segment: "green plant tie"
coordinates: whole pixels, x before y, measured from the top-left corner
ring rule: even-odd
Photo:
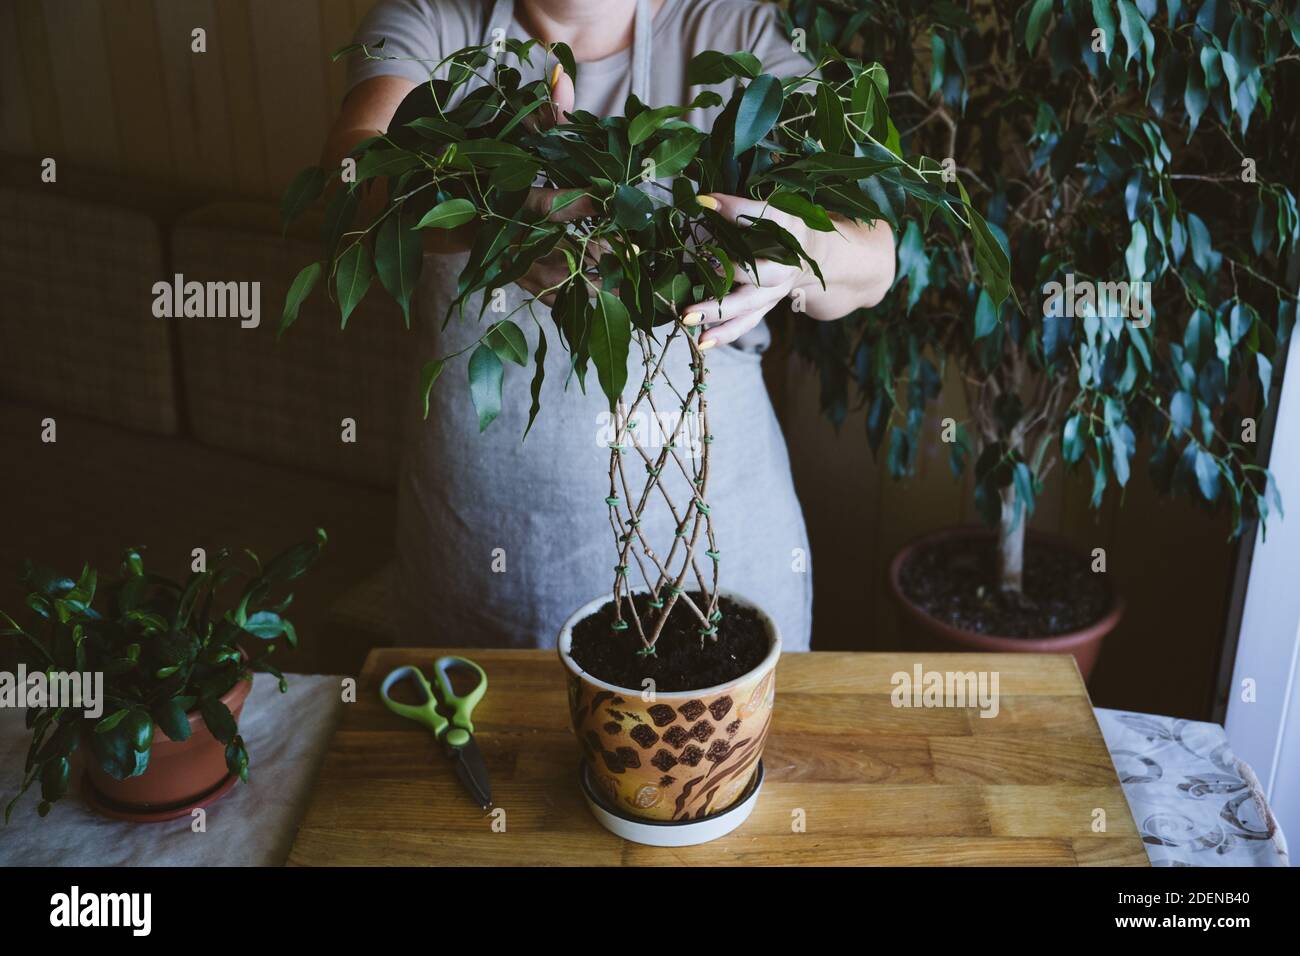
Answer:
[[[609,443],[608,447],[613,451],[620,454],[626,450],[626,446],[622,444],[616,443]]]
[[[700,635],[709,637],[716,636],[717,632],[716,626],[712,626],[705,628],[700,628],[699,631]]]
[[[670,594],[676,596],[682,593],[683,589],[675,585],[671,585],[669,589]]]
[[[714,440],[714,436],[710,435],[704,435],[701,440],[704,444],[711,444]]]
[[[611,624],[611,631],[623,631],[628,629],[629,625],[627,621],[621,619]]]
[[[710,549],[705,552],[707,556],[715,562],[719,561],[720,557],[720,552],[716,550]]]
[[[655,648],[652,644],[651,646],[642,648],[637,651],[637,655],[642,657],[657,656]]]
[[[642,391],[651,391],[654,387],[655,383],[651,382],[644,382],[641,387]]]
[[[628,569],[628,566],[623,564],[619,564],[614,567],[616,574],[621,577],[626,577]]]
[[[662,609],[665,602],[661,599],[657,598],[648,602],[648,606],[655,609]]]
[[[701,381],[695,384],[695,391],[702,393],[706,391],[708,387],[706,382]]]
[[[647,464],[645,467],[648,474],[653,477],[658,477],[660,473],[661,469],[660,467],[653,467]]]
[[[626,426],[629,431],[635,430],[637,426],[637,422],[633,421],[629,421]]]
[[[715,609],[711,616],[710,620],[715,623],[720,622],[723,616],[720,609]]]
[[[639,518],[632,518],[627,521],[628,526],[632,528],[636,528],[640,526],[641,522]]]
[[[611,495],[605,499],[606,504],[612,507],[619,505],[621,500],[618,495]]]
[[[699,513],[706,516],[710,514],[710,507],[697,499],[697,503],[696,506]]]

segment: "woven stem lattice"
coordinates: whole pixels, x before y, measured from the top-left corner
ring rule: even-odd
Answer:
[[[613,583],[616,631],[635,627],[644,654],[651,654],[676,603],[680,600],[699,619],[701,640],[715,639],[721,614],[718,605],[718,551],[708,500],[709,452],[713,439],[708,427],[706,364],[696,339],[676,323],[657,352],[655,339],[643,330],[634,335],[642,356],[643,380],[630,405],[620,398],[614,409],[614,439],[610,444],[610,489],[606,502],[619,556]],[[663,555],[648,538],[642,519],[648,507],[666,507],[675,529],[671,545]],[[671,348],[682,343],[691,350],[692,386],[684,393],[669,379],[665,359]],[[637,432],[637,414],[643,407],[649,410],[647,418],[656,424],[661,445],[653,455]],[[665,467],[679,471],[693,491],[688,502],[680,503],[662,480]],[[669,434],[663,433],[665,419],[655,397],[657,387],[661,396],[667,391],[676,399],[679,412]],[[635,562],[647,592],[647,614],[637,609],[629,576],[630,560]],[[698,453],[684,458],[681,445],[693,418],[698,424]],[[639,458],[645,469],[645,478],[634,496],[628,456]],[[707,545],[706,555],[712,566],[710,574],[701,567],[696,555],[702,536]],[[704,607],[685,590],[684,583],[693,574]]]

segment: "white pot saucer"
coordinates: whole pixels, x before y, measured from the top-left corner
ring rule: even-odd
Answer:
[[[705,818],[679,821],[659,821],[633,817],[612,806],[592,784],[585,759],[580,763],[579,776],[583,794],[592,813],[605,828],[621,838],[640,844],[661,847],[681,847],[702,844],[721,837],[737,829],[749,816],[753,810],[763,783],[764,772],[761,757],[749,784],[738,800],[728,808],[719,813]]]

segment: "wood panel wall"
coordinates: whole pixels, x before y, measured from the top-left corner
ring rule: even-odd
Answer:
[[[37,154],[190,191],[197,197],[224,196],[277,200],[296,171],[314,161],[343,89],[343,67],[329,61],[328,52],[344,44],[374,0],[6,0],[0,4],[0,152]],[[1193,717],[1207,716],[1222,627],[1232,556],[1225,522],[1209,520],[1187,504],[1157,499],[1139,472],[1121,509],[1115,497],[1097,514],[1089,509],[1083,483],[1064,480],[1058,470],[1045,491],[1034,526],[1061,532],[1084,548],[1106,547],[1115,579],[1128,600],[1128,616],[1103,653],[1092,687],[1097,703]],[[795,364],[778,370],[775,400],[786,430],[813,543],[817,648],[880,649],[895,646],[897,624],[884,587],[885,567],[898,547],[915,536],[954,523],[974,521],[969,485],[952,481],[944,450],[936,441],[923,448],[916,478],[897,484],[867,455],[861,419],[850,419],[838,433],[817,413],[816,387]],[[942,415],[964,418],[960,389],[949,388],[933,429]],[[191,32],[206,29],[207,53],[191,53]]]

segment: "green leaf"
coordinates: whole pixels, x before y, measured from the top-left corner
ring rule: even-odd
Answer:
[[[1116,22],[1111,10],[1111,0],[1091,0],[1093,16],[1096,26],[1102,30],[1104,36],[1106,59],[1115,51]]]
[[[987,291],[981,289],[976,306],[974,322],[974,339],[978,341],[990,334],[998,327],[998,309],[994,305]]]
[[[772,128],[780,113],[783,97],[780,81],[770,74],[762,74],[754,79],[745,90],[740,102],[735,121],[735,141],[733,147],[733,156],[738,157],[759,142]]]
[[[837,92],[829,83],[824,82],[818,85],[816,97],[816,130],[823,147],[827,151],[833,153],[839,152],[846,138],[845,115],[842,102]]]
[[[420,379],[420,393],[424,419],[428,419],[430,411],[430,396],[433,385],[441,374],[445,366],[445,359],[438,358],[427,363],[421,368]]]
[[[298,173],[287,190],[281,204],[281,215],[282,227],[286,227],[301,214],[304,209],[321,195],[327,181],[327,174],[322,167],[310,167]]]
[[[1125,67],[1140,52],[1144,54],[1143,62],[1149,76],[1153,74],[1153,59],[1155,44],[1154,37],[1135,5],[1129,0],[1118,0],[1120,23],[1120,29],[1128,47],[1128,52],[1125,59]]]
[[[484,340],[503,362],[512,361],[521,366],[526,366],[528,358],[528,347],[525,335],[518,325],[511,320],[505,319],[494,324],[487,332]]]
[[[630,231],[637,231],[650,224],[653,214],[653,204],[645,193],[633,186],[626,184],[621,184],[616,188],[613,202],[614,220],[616,224]]]
[[[56,802],[67,793],[71,767],[70,762],[66,757],[59,757],[45,763],[41,772],[41,792],[42,800],[48,803]]]
[[[631,325],[629,315],[622,301],[607,291],[600,290],[595,308],[589,338],[589,351],[592,361],[596,366],[599,381],[613,411],[626,383],[627,375],[627,364],[631,335]]]
[[[364,296],[370,285],[373,275],[369,254],[363,243],[359,241],[348,248],[339,259],[335,277],[336,291],[341,314],[341,327],[345,329],[351,313]]]
[[[547,351],[547,342],[544,329],[539,326],[538,331],[539,336],[537,348],[534,357],[535,370],[530,390],[532,399],[530,407],[528,421],[524,434],[525,439],[540,409],[540,396],[545,374],[545,359]]]
[[[827,212],[820,206],[795,193],[779,191],[768,197],[768,202],[772,207],[795,216],[802,220],[808,227],[818,231],[829,232],[835,231],[835,226]]]
[[[1053,5],[1053,0],[1034,0],[1027,22],[1025,36],[1025,44],[1028,51],[1032,54],[1035,50],[1039,40],[1047,28]]]
[[[758,75],[762,67],[761,61],[751,53],[745,52],[725,54],[712,50],[707,50],[694,57],[688,64],[686,78],[688,85],[712,85],[734,77],[753,78]]]
[[[181,742],[189,738],[191,734],[191,726],[185,710],[176,698],[170,698],[155,704],[152,713],[154,720],[159,728],[172,741]]]
[[[129,712],[127,709],[120,709],[98,721],[94,727],[94,732],[98,734],[104,734],[113,730],[126,717]]]
[[[227,745],[225,751],[225,758],[227,767],[231,773],[239,777],[242,782],[247,783],[249,775],[248,768],[249,761],[247,751],[241,736],[235,736]]]
[[[643,142],[656,132],[667,122],[687,112],[687,108],[679,106],[667,106],[645,111],[635,117],[628,125],[628,143],[634,146]]]
[[[411,216],[402,208],[389,213],[378,231],[375,241],[375,265],[382,285],[402,308],[406,326],[410,328],[410,300],[420,275],[423,258],[422,239],[418,232],[411,228]]]
[[[473,203],[466,199],[456,198],[443,201],[432,208],[416,225],[416,229],[430,228],[449,229],[465,224],[474,218],[476,214],[476,209]]]
[[[246,618],[242,629],[263,640],[270,640],[278,637],[284,632],[284,624],[280,615],[271,611],[259,611]]]
[[[1009,258],[1007,252],[983,218],[974,208],[967,205],[966,209],[971,219],[973,240],[977,270],[984,287],[997,307],[1011,294],[1009,275]]]
[[[925,250],[920,228],[915,220],[909,220],[903,236],[898,245],[898,270],[896,282],[900,282],[905,278],[908,282],[907,308],[910,312],[930,283],[930,262]]]
[[[652,153],[650,158],[654,165],[654,178],[664,178],[674,176],[685,168],[697,154],[705,135],[695,130],[681,130],[660,144]]]
[[[218,699],[207,699],[199,701],[199,709],[203,720],[208,729],[217,740],[224,744],[230,743],[237,733],[237,725],[234,717],[224,703]]]
[[[480,432],[486,429],[498,416],[502,409],[502,389],[504,369],[501,359],[491,347],[484,343],[479,345],[471,356],[468,367],[471,398],[478,417]]]
[[[297,319],[301,305],[319,280],[323,270],[321,262],[313,262],[302,269],[294,280],[286,296],[280,324],[277,333],[277,341]]]

